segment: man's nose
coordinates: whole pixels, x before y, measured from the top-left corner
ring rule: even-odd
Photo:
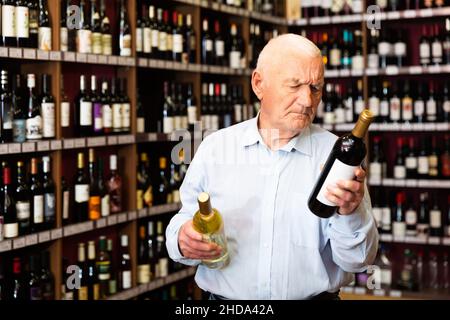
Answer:
[[[306,108],[308,108],[312,106],[312,99],[311,90],[309,86],[310,85],[302,85],[298,91],[297,100],[296,102]]]

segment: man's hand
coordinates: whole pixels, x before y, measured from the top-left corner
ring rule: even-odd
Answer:
[[[178,240],[179,247],[182,255],[186,258],[191,259],[211,259],[215,258],[219,256],[221,252],[221,247],[213,243],[210,243],[202,240],[202,235],[194,229],[192,220],[189,220],[182,225],[180,229]]]
[[[361,168],[357,168],[355,171],[356,180],[339,180],[336,185],[336,187],[330,186],[327,187],[327,191],[325,195],[328,200],[336,204],[339,208],[338,213],[342,215],[349,215],[353,213],[362,201],[364,194],[364,180],[366,176],[365,171]]]

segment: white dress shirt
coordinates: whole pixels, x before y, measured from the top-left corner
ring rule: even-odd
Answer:
[[[371,212],[370,198],[366,188],[364,199],[354,214],[347,216],[336,214],[328,219],[319,218],[310,211],[307,204],[308,197],[333,146],[337,137],[315,125],[311,125],[281,148],[275,151],[269,149],[259,134],[256,117],[249,120],[211,134],[202,142],[188,170],[180,191],[182,208],[171,220],[166,232],[166,243],[169,255],[173,260],[188,265],[198,265],[195,280],[201,289],[232,299],[306,299],[325,291],[334,292],[351,281],[353,272],[362,272],[373,260],[377,252],[378,234]],[[198,209],[197,197],[202,192],[209,192],[212,205],[222,213],[230,258],[230,264],[222,270],[209,269],[198,260],[185,259],[179,251],[178,236],[180,228]]]

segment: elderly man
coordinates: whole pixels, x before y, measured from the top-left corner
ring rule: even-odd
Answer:
[[[376,256],[378,235],[371,213],[370,199],[364,183],[365,173],[361,168],[355,170],[356,180],[342,181],[334,188],[329,188],[326,197],[340,208],[330,219],[322,219],[312,214],[307,205],[307,199],[337,137],[312,124],[321,96],[324,80],[324,68],[319,50],[312,42],[298,35],[286,34],[271,40],[264,48],[259,57],[257,67],[252,76],[252,88],[262,105],[257,117],[209,135],[201,144],[191,164],[181,188],[182,209],[172,219],[166,231],[168,253],[173,260],[189,265],[199,265],[195,279],[200,288],[210,293],[210,299],[337,299],[340,287],[349,283],[354,272],[363,272]],[[222,250],[218,246],[202,241],[202,236],[193,229],[192,218],[198,208],[197,197],[200,192],[209,192],[212,204],[223,216],[230,258],[230,264],[222,269],[210,269],[200,264],[202,259],[217,257]]]

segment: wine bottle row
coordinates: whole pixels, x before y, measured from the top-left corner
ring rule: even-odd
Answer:
[[[399,136],[390,150],[396,150],[396,155],[393,162],[388,164],[385,155],[385,147],[380,136],[374,136],[369,171],[370,172],[369,181],[375,184],[381,184],[384,178],[391,177],[397,179],[448,179],[450,176],[450,137],[448,134],[444,136],[444,141],[440,140],[437,136],[424,137],[419,140],[413,136],[407,138]]]
[[[249,64],[250,68],[256,68],[257,62],[258,57],[264,46],[273,38],[277,37],[279,33],[278,28],[264,28],[264,26],[257,23],[250,23],[250,36],[248,48],[248,52]]]
[[[396,290],[420,292],[426,292],[429,294],[448,294],[450,287],[450,280],[449,257],[447,252],[441,252],[434,251],[426,252],[420,249],[407,248],[403,250],[403,254],[401,258],[395,255],[394,250],[385,245],[381,244],[375,260],[374,265],[378,267],[373,274],[373,278],[379,289],[390,290]],[[370,276],[367,272],[355,274],[354,286],[366,287]]]
[[[49,300],[54,300],[55,296],[55,280],[53,272],[50,269],[50,255],[49,251],[43,251],[39,254],[15,254],[10,257],[4,256],[0,257],[0,300],[10,301]]]
[[[394,194],[389,194],[385,191],[379,190],[372,193],[372,199],[373,213],[379,232],[383,234],[392,234],[394,238],[403,239],[406,237],[425,239],[429,237],[450,237],[450,198],[449,196],[446,208],[440,207],[438,200],[438,195],[434,194],[430,205],[430,196],[428,192],[421,192],[418,200],[415,194],[406,194],[403,190]]]
[[[0,7],[2,27],[1,30],[0,45],[11,47],[34,48],[47,51],[52,50],[52,22],[48,10],[48,4],[46,0],[3,0]]]

